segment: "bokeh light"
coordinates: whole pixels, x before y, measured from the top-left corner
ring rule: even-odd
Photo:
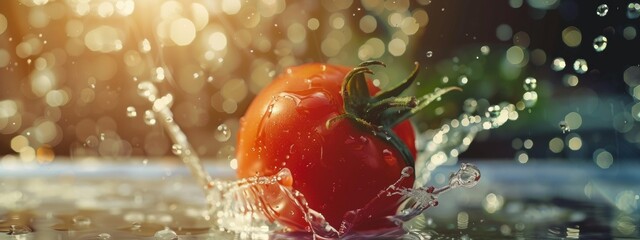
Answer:
[[[159,120],[149,103],[171,93],[174,99],[171,108],[175,115],[171,119],[183,128],[200,155],[216,158],[220,149],[233,147],[239,119],[253,98],[275,77],[289,67],[309,62],[350,65],[369,60],[383,60],[391,67],[372,76],[373,84],[381,88],[391,87],[410,70],[411,63],[417,60],[424,67],[413,90],[419,94],[430,89],[455,85],[464,88],[464,92],[441,101],[442,105],[420,114],[416,120],[420,132],[446,122],[452,127],[470,126],[477,118],[456,118],[461,113],[490,117],[503,111],[505,105],[496,111],[493,106],[502,101],[511,103],[516,111],[500,116],[500,120],[517,120],[506,143],[514,148],[499,156],[525,163],[537,158],[581,155],[607,146],[590,142],[597,138],[580,131],[602,131],[604,125],[623,135],[623,139],[632,144],[640,143],[636,125],[640,120],[640,68],[635,65],[625,65],[621,76],[605,75],[601,59],[616,53],[620,41],[632,42],[636,40],[637,26],[627,22],[612,31],[606,27],[600,32],[592,32],[580,23],[570,21],[554,27],[554,32],[543,31],[519,22],[497,19],[478,27],[483,30],[458,32],[455,27],[442,25],[454,18],[445,5],[428,1],[382,1],[376,0],[303,3],[274,0],[247,1],[227,0],[210,2],[166,0],[156,2],[125,0],[66,1],[24,1],[2,4],[13,12],[0,11],[0,72],[10,80],[2,83],[3,89],[16,89],[0,98],[0,129],[7,147],[4,154],[20,154],[25,160],[51,149],[55,156],[116,156],[143,155],[157,156],[171,153],[172,143],[162,132]],[[633,101],[624,104],[624,112],[614,103],[610,123],[593,122],[594,115],[609,103],[608,95],[583,90],[607,79],[622,79],[626,93]],[[570,19],[577,17],[563,11],[572,7],[561,1],[535,1],[511,0],[501,5],[510,11],[521,12],[534,21],[558,15]],[[593,6],[591,14],[599,20],[611,17],[614,10],[611,4]],[[214,128],[226,123],[230,137],[227,141],[216,141]],[[567,100],[564,107],[549,104],[550,99],[581,99],[582,95],[590,105],[586,106]],[[526,125],[547,126],[553,130],[525,133]],[[635,14],[635,5],[624,4],[624,14]],[[472,156],[490,156],[471,147]],[[595,55],[573,54],[584,49]],[[483,128],[488,129],[494,125],[483,122]]]

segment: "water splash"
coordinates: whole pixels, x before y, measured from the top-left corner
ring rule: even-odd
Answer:
[[[209,192],[207,201],[216,203],[210,211],[215,223],[224,230],[254,234],[272,233],[276,231],[287,230],[280,223],[289,225],[296,222],[296,218],[303,218],[309,226],[299,226],[312,233],[315,237],[324,239],[351,236],[361,234],[353,230],[359,226],[384,219],[370,218],[381,207],[378,203],[387,202],[383,200],[398,194],[402,197],[397,207],[401,209],[396,215],[384,217],[389,221],[393,222],[400,228],[404,223],[421,214],[430,207],[439,205],[437,199],[439,195],[452,189],[460,187],[469,188],[475,186],[480,179],[480,172],[474,165],[463,163],[458,171],[452,174],[448,185],[438,188],[432,186],[415,188],[409,188],[401,187],[403,182],[411,178],[414,172],[413,168],[407,167],[403,170],[400,178],[394,183],[381,191],[363,207],[346,213],[342,222],[338,229],[326,222],[321,213],[309,208],[303,194],[291,188],[289,183],[292,179],[291,172],[285,168],[273,176],[252,177],[235,181],[215,181],[212,185],[216,187]],[[281,215],[282,211],[288,214],[288,216]]]
[[[415,171],[411,168],[404,168],[401,178],[380,193],[362,208],[348,212],[339,228],[330,225],[324,218],[321,213],[309,207],[303,194],[290,187],[293,180],[290,171],[285,168],[273,176],[252,177],[235,181],[228,181],[212,180],[204,170],[199,159],[195,154],[185,135],[176,123],[166,119],[172,119],[173,114],[170,109],[173,103],[173,97],[170,93],[160,98],[155,95],[154,87],[147,86],[138,94],[152,102],[152,114],[156,116],[157,122],[164,127],[173,142],[172,152],[183,160],[201,185],[206,191],[210,211],[209,217],[221,229],[249,234],[265,234],[288,230],[283,226],[293,226],[297,229],[305,229],[316,237],[325,238],[335,238],[352,233],[354,228],[371,220],[369,216],[378,209],[377,202],[394,195],[402,195],[403,202],[398,202],[398,206],[406,206],[397,216],[387,216],[388,220],[394,222],[399,225],[406,220],[418,215],[431,206],[438,205],[433,200],[441,193],[459,186],[469,186],[468,177],[476,174],[467,173],[467,169],[476,169],[478,177],[474,179],[479,180],[479,171],[471,165],[463,164],[461,170],[452,175],[450,184],[436,191],[424,192],[434,187],[410,189],[400,187],[402,182],[407,180]],[[296,226],[296,223],[306,222],[308,226]],[[495,121],[503,121],[497,116]],[[409,204],[401,204],[405,202],[412,202]]]
[[[290,187],[292,180],[292,174],[286,167],[273,176],[252,177],[235,181],[214,181],[210,185],[215,186],[208,192],[207,201],[215,203],[210,210],[210,215],[214,218],[214,222],[222,229],[238,232],[257,234],[284,230],[284,226],[276,222],[284,223],[290,226],[302,217],[309,225],[305,226],[298,226],[299,229],[305,229],[319,236],[328,237],[338,237],[337,231],[325,221],[322,215],[309,207],[303,195]],[[288,216],[280,215],[281,212],[285,212]]]
[[[157,122],[162,126],[173,143],[172,147],[172,151],[176,156],[180,157],[187,166],[198,182],[202,186],[205,188],[210,188],[211,178],[204,170],[199,158],[188,141],[186,136],[179,126],[173,120],[173,113],[170,108],[173,104],[173,95],[167,94],[159,98],[157,97],[158,91],[154,84],[145,80],[138,85],[138,94],[149,101],[152,105],[151,110],[145,111],[145,123],[149,124],[150,120],[147,120],[147,114],[153,117],[153,126]]]
[[[508,102],[491,106],[482,113],[477,110],[478,102],[472,99],[466,101],[465,113],[445,124],[438,130],[426,132],[418,136],[420,154],[416,162],[416,169],[406,167],[397,181],[381,191],[363,207],[346,213],[340,226],[331,226],[324,218],[321,213],[309,207],[303,194],[291,187],[293,181],[291,173],[286,167],[273,176],[259,176],[233,181],[213,180],[204,170],[198,157],[179,126],[173,120],[173,114],[170,109],[173,103],[173,97],[170,93],[158,99],[156,87],[152,83],[143,86],[138,93],[152,103],[152,112],[159,124],[164,127],[173,142],[172,152],[183,160],[205,191],[209,205],[209,217],[220,229],[258,236],[290,230],[286,226],[311,232],[314,237],[327,239],[349,236],[362,236],[354,231],[360,225],[364,226],[373,221],[389,221],[396,224],[396,230],[386,231],[386,234],[397,233],[404,223],[419,215],[432,206],[437,206],[440,194],[452,189],[462,187],[473,187],[480,180],[480,171],[473,165],[463,163],[458,171],[451,175],[448,185],[438,188],[426,185],[430,179],[431,172],[439,165],[455,163],[459,154],[465,151],[479,132],[499,127],[507,122],[518,118],[517,106]],[[382,219],[372,219],[373,213],[380,209],[382,199],[401,196],[396,207],[400,210],[393,216],[386,216]],[[535,93],[535,78],[525,80],[524,87],[528,93]],[[414,188],[403,188],[401,183],[415,174]],[[525,98],[519,103],[525,106]],[[305,222],[305,226],[298,225]]]
[[[497,128],[502,126],[508,122],[518,119],[519,115],[518,110],[523,110],[534,106],[537,99],[537,93],[534,91],[528,91],[523,94],[523,99],[519,102],[515,104],[505,102],[488,107],[484,114],[479,113],[475,114],[476,110],[477,102],[472,99],[465,100],[464,112],[459,117],[444,124],[440,129],[427,131],[420,134],[417,138],[418,141],[417,146],[420,153],[416,162],[416,188],[419,183],[425,183],[430,181],[432,172],[439,166],[444,165],[452,165],[456,163],[459,155],[468,149],[469,146],[479,132]],[[529,80],[529,85],[525,79],[525,89],[534,90],[533,81]]]
[[[395,216],[390,217],[390,220],[399,225],[404,223],[416,217],[432,206],[436,206],[439,204],[438,200],[438,196],[443,193],[459,187],[470,188],[475,186],[479,181],[481,177],[481,173],[477,167],[471,164],[466,163],[462,163],[459,170],[456,172],[451,174],[448,185],[436,189],[432,186],[427,187],[423,186],[416,188],[400,188],[390,189],[389,195],[400,195],[406,198],[405,203],[403,204],[407,207],[402,210]]]

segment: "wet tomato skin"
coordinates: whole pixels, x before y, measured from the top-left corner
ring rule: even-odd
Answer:
[[[344,113],[343,100],[340,90],[344,77],[351,69],[346,67],[321,64],[307,64],[288,69],[278,77],[257,95],[241,120],[237,146],[238,178],[273,175],[283,168],[288,168],[293,176],[292,187],[304,194],[311,208],[323,214],[326,220],[334,227],[339,227],[345,212],[363,207],[371,199],[399,178],[402,169],[406,166],[401,154],[390,144],[375,136],[369,131],[356,126],[348,119],[339,120],[327,128],[326,121]],[[404,121],[392,129],[406,145],[414,158],[416,154],[414,129],[410,121]],[[305,230],[300,228],[307,225],[302,218],[283,221],[294,230]],[[375,212],[381,216],[392,215],[396,209],[392,207]],[[374,94],[380,90],[368,81],[369,93]],[[389,206],[394,206],[397,199],[389,198]],[[413,180],[404,182],[405,187],[411,187]],[[371,223],[370,228],[376,228],[381,226]]]

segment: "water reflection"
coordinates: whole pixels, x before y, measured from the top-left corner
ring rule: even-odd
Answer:
[[[89,170],[70,165],[53,164],[48,168],[17,168],[10,171],[0,169],[1,179],[0,192],[3,196],[0,211],[0,235],[26,236],[23,239],[38,239],[37,236],[57,236],[61,239],[97,239],[103,233],[109,234],[112,239],[148,239],[158,235],[171,237],[173,230],[180,238],[189,236],[194,239],[261,239],[283,237],[302,239],[312,239],[310,233],[234,233],[219,231],[217,225],[210,224],[203,194],[185,168],[164,166],[158,163],[146,165],[144,173],[132,167],[108,164],[94,170]],[[640,237],[637,226],[640,221],[638,205],[640,190],[634,183],[639,180],[634,171],[635,164],[614,170],[633,182],[619,182],[612,173],[599,173],[597,168],[578,167],[583,165],[569,164],[560,166],[554,165],[534,164],[527,168],[496,162],[479,165],[483,172],[483,180],[472,190],[447,192],[446,203],[430,209],[427,213],[404,224],[405,231],[366,232],[348,236],[355,239],[365,236],[400,237],[406,239],[429,239],[468,238],[472,239],[523,238],[529,239],[578,237],[584,239],[621,237],[626,238]],[[208,166],[208,171],[231,177],[232,173],[221,166]],[[434,171],[435,175],[452,171],[446,168]],[[119,179],[110,179],[113,172],[121,172]],[[566,183],[562,185],[553,184],[560,181]],[[28,176],[41,175],[37,179]]]

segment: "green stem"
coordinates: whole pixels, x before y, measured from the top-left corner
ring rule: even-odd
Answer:
[[[393,127],[406,120],[424,108],[433,101],[449,91],[461,89],[456,87],[451,87],[437,90],[434,92],[418,98],[412,96],[408,97],[399,97],[400,94],[411,86],[415,81],[419,68],[417,61],[413,70],[410,75],[399,84],[388,91],[383,91],[375,96],[371,96],[368,88],[369,86],[364,74],[374,74],[368,67],[370,66],[387,66],[379,61],[365,61],[357,67],[353,69],[346,75],[341,89],[344,103],[344,114],[339,115],[327,120],[326,127],[329,128],[336,122],[343,119],[350,119],[351,122],[362,129],[370,131],[376,136],[396,148],[402,156],[403,160],[407,166],[413,167],[415,160],[407,145],[393,132]]]
[[[458,87],[446,87],[448,88],[439,89],[429,94],[423,96],[419,98],[417,106],[413,108],[409,111],[404,113],[398,117],[394,118],[394,120],[390,124],[392,127],[410,118],[423,109],[431,103],[440,97],[448,92],[455,90],[463,91]]]
[[[396,96],[398,96],[410,86],[415,81],[419,69],[419,65],[416,61],[414,67],[414,68],[410,75],[399,84],[391,89],[386,91],[381,92],[372,98],[374,102],[384,99]]]
[[[367,119],[371,119],[378,120],[383,114],[387,110],[392,109],[396,109],[400,110],[405,109],[409,109],[413,108],[417,106],[417,99],[411,95],[407,97],[393,97],[387,98],[377,102],[373,102],[367,107],[366,112]]]

